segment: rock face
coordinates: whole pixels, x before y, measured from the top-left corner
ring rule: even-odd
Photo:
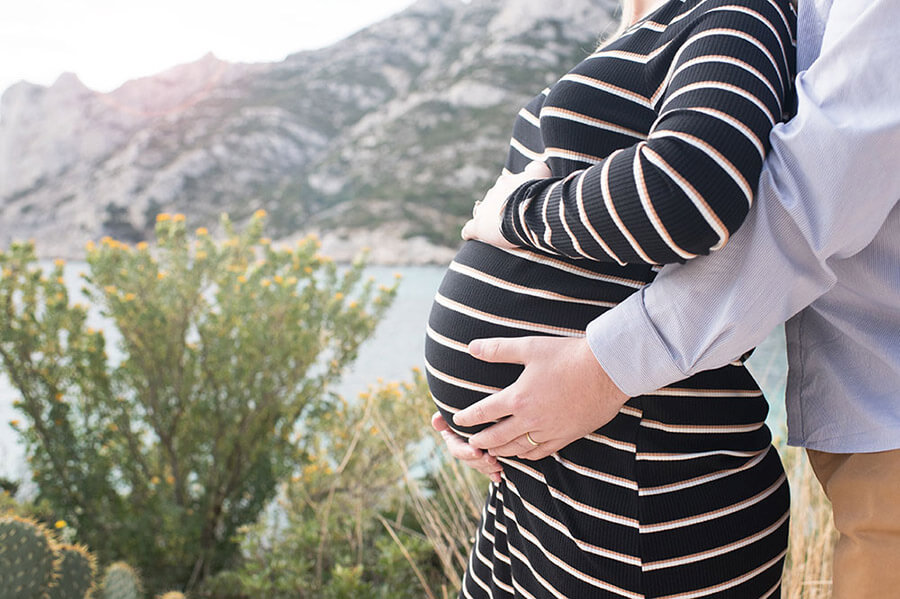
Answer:
[[[456,244],[459,227],[502,166],[512,120],[519,107],[591,51],[601,32],[610,29],[615,0],[421,0],[408,9],[330,47],[293,55],[278,64],[228,64],[210,55],[151,77],[132,81],[107,95],[89,90],[72,74],[64,74],[49,88],[23,82],[9,88],[0,99],[0,246],[16,238],[35,238],[42,256],[80,257],[85,241],[106,235],[133,242],[150,237],[157,212],[184,212],[191,224],[209,226],[225,211],[237,222],[261,207],[270,212],[273,237],[317,230],[336,255],[362,245],[371,247],[374,262],[446,261]]]

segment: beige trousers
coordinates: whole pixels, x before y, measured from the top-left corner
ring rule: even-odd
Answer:
[[[900,599],[900,449],[876,453],[834,454],[811,450],[807,452],[814,471],[833,507],[835,525],[840,535],[835,548],[833,599]]]

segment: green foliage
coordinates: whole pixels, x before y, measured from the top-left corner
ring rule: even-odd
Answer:
[[[349,599],[354,597],[412,599],[427,596],[422,587],[434,586],[441,573],[434,552],[411,516],[402,482],[411,470],[424,469],[421,444],[429,429],[420,407],[428,404],[426,386],[420,374],[412,384],[388,383],[360,396],[357,402],[339,404],[332,410],[319,414],[302,441],[311,460],[283,488],[279,498],[279,511],[240,531],[244,560],[239,568],[212,581],[203,596],[284,599],[326,598]],[[240,590],[240,595],[222,593],[224,589]]]
[[[238,528],[253,522],[276,493],[277,483],[311,459],[294,437],[308,428],[307,420],[329,411],[332,400],[329,390],[392,300],[395,290],[364,280],[361,260],[344,270],[317,253],[319,243],[310,237],[291,248],[275,248],[263,235],[265,213],[258,212],[244,231],[238,232],[223,218],[224,240],[214,240],[204,228],[190,235],[181,215],[158,214],[155,249],[142,242],[135,249],[109,238],[88,246],[84,293],[112,324],[108,332],[119,340],[115,360],[106,354],[106,335],[87,326],[87,308],[70,302],[60,261],[47,276],[37,265],[33,245],[19,242],[0,255],[0,361],[22,398],[15,403],[26,421],[11,423],[24,439],[40,497],[66,518],[105,563],[123,558],[141,568],[152,592],[176,585],[188,588],[234,561],[238,548],[233,539]]]
[[[99,594],[99,599],[139,599],[142,595],[142,585],[141,580],[135,571],[127,564],[123,562],[117,562],[110,565],[107,569],[101,584]]]
[[[55,585],[50,587],[48,591],[47,599],[85,599],[94,586],[94,577],[96,569],[95,558],[89,553],[85,547],[78,545],[57,545],[56,550],[59,560],[57,568],[58,578]]]
[[[53,539],[46,529],[33,521],[13,516],[2,516],[0,520],[0,599],[40,599],[55,579],[55,570],[56,556],[53,550]]]

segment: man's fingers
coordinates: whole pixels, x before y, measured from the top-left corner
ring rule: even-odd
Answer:
[[[517,441],[522,441],[521,451],[525,451],[526,440],[524,436],[526,431],[523,427],[523,419],[518,417],[505,419],[485,429],[470,437],[468,444],[481,449],[488,450],[495,455],[516,455],[518,451],[511,453],[498,453],[496,449],[513,444]]]
[[[474,357],[483,361],[495,363],[511,363],[524,364],[527,356],[529,343],[528,338],[488,338],[474,340],[468,344],[468,352]]]
[[[537,448],[529,443],[524,435],[520,435],[508,443],[497,447],[492,447],[489,451],[491,456],[508,457],[517,456],[521,457],[533,451]]]
[[[466,427],[490,423],[501,419],[510,414],[509,398],[510,394],[507,388],[485,398],[456,413],[453,417],[453,423],[459,426],[466,426]]]
[[[517,454],[519,458],[532,461],[536,461],[548,457],[566,445],[555,441],[542,443],[538,447],[529,446],[529,449],[522,453]]]

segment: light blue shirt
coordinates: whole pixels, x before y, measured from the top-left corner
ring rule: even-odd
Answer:
[[[798,23],[797,117],[771,131],[772,148],[761,177],[757,198],[745,223],[722,250],[686,263],[664,267],[654,282],[590,324],[586,335],[594,353],[614,382],[629,395],[641,395],[707,369],[722,366],[757,344],[780,323],[786,321],[788,362],[787,413],[790,444],[831,452],[869,452],[900,448],[900,50],[900,2],[893,0],[800,0]]]

